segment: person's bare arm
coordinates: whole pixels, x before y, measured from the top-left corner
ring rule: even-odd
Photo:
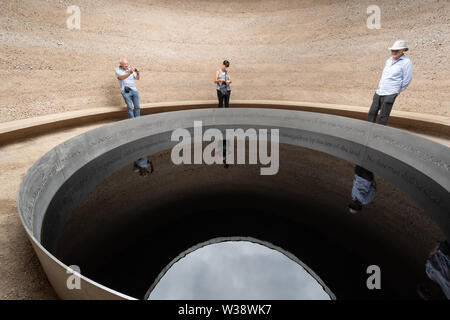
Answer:
[[[226,80],[222,79],[218,79],[218,71],[216,71],[215,76],[214,83],[224,82]]]
[[[118,76],[119,81],[120,80],[123,80],[127,78],[131,75],[133,74],[133,69],[130,68],[130,71],[125,74]]]
[[[229,72],[228,73],[228,79],[227,83],[229,84],[233,83],[232,82]]]

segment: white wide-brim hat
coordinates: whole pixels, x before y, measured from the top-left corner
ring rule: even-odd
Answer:
[[[405,40],[397,40],[389,50],[398,50],[405,49],[406,52],[408,49],[407,41]]]

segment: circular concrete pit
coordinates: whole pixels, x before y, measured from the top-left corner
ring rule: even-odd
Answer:
[[[402,298],[415,297],[414,289],[417,282],[425,278],[424,265],[428,247],[434,241],[450,234],[449,162],[450,152],[447,147],[396,129],[343,117],[289,110],[236,108],[227,110],[211,109],[171,112],[122,121],[93,130],[69,140],[53,149],[35,163],[24,178],[19,192],[18,205],[20,216],[51,283],[60,297],[89,299],[142,298],[160,275],[180,253],[208,240],[219,237],[252,237],[281,248],[308,266],[338,298]],[[262,177],[259,165],[233,165],[226,169],[219,165],[173,165],[169,152],[176,142],[171,141],[171,133],[178,128],[186,128],[193,133],[193,123],[201,119],[205,128],[279,129],[279,173]],[[345,210],[350,194],[354,163],[361,165],[377,174],[378,191],[375,201],[355,217]],[[141,156],[150,156],[156,169],[151,176],[143,178],[132,172],[132,162]],[[366,284],[368,265],[379,265],[382,273],[382,290],[368,290]],[[79,265],[82,275],[81,290],[69,290],[66,285],[68,265]]]

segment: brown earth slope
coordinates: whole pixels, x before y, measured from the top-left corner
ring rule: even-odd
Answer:
[[[79,0],[75,1],[57,0],[0,0],[0,69],[3,79],[0,89],[0,122],[77,109],[108,106],[124,106],[113,71],[122,55],[127,57],[131,64],[142,69],[142,79],[138,84],[142,102],[216,99],[212,80],[215,70],[225,57],[231,61],[231,70],[234,81],[232,99],[274,99],[334,103],[363,106],[369,106],[385,61],[389,55],[388,47],[398,38],[407,39],[411,45],[408,54],[414,65],[414,77],[409,89],[398,98],[394,109],[435,114],[450,115],[450,69],[448,58],[450,50],[450,0],[375,1],[381,10],[381,30],[367,29],[367,8],[374,1],[307,0],[303,1],[283,0],[222,1],[120,0]],[[67,6],[77,4],[81,10],[81,30],[69,30],[66,26]]]

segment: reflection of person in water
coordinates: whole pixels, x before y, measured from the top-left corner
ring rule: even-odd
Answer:
[[[142,176],[145,176],[152,173],[154,171],[152,162],[147,159],[149,158],[143,157],[141,158],[140,158],[134,162],[134,169],[133,167],[134,172],[138,173]],[[150,172],[149,170],[150,167]]]
[[[431,281],[421,284],[417,286],[417,291],[420,297],[426,300],[443,299],[442,292],[446,298],[450,300],[450,243],[446,240],[436,245],[430,253],[425,265],[425,272]]]
[[[352,201],[348,207],[350,212],[354,214],[359,212],[362,210],[362,206],[366,205],[372,201],[375,195],[376,191],[376,185],[373,173],[360,166],[355,166],[355,172],[352,190]]]
[[[227,168],[230,166],[226,163],[226,140],[223,140],[223,159],[224,167]]]

